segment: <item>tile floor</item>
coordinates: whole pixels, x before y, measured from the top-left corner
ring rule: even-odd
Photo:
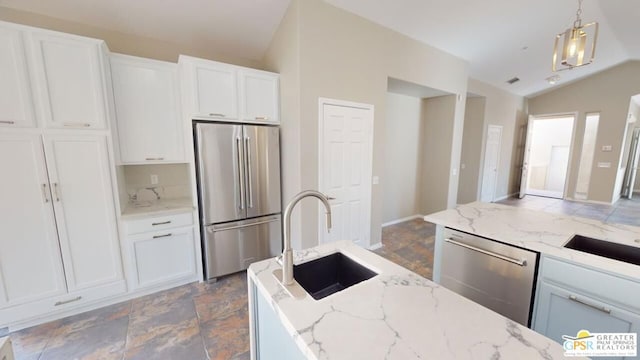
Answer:
[[[522,199],[514,198],[509,198],[498,203],[548,212],[570,215],[594,219],[609,223],[613,223],[640,226],[640,194],[638,194],[632,199],[621,199],[612,205],[587,203],[528,195]]]
[[[246,273],[242,272],[219,279],[216,283],[194,283],[15,332],[10,334],[17,360],[124,359],[164,360],[249,359],[249,336]],[[382,237],[383,247],[374,252],[427,278],[431,278],[432,271],[435,225],[417,219],[383,228]]]

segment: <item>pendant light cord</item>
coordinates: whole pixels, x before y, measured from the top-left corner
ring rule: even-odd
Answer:
[[[582,4],[583,0],[578,0],[578,8],[576,14],[576,19],[574,22],[574,28],[578,28],[581,27],[581,20],[582,8]]]

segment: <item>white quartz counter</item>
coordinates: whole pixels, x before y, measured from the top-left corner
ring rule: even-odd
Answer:
[[[166,199],[162,199],[155,201],[150,201],[138,206],[131,204],[127,204],[125,208],[122,211],[121,217],[125,219],[133,219],[141,217],[156,216],[168,215],[190,211],[194,210],[192,198],[186,197],[184,198]]]
[[[451,209],[425,216],[424,220],[524,248],[571,261],[619,275],[625,276],[633,279],[640,280],[640,266],[610,259],[562,247],[573,235],[577,234],[636,247],[640,247],[640,228],[634,226],[603,223],[601,221],[520,208],[498,204],[474,202]]]
[[[274,258],[252,264],[248,271],[249,280],[255,284],[260,295],[266,298],[284,326],[304,355],[311,359],[490,359],[564,359],[562,346],[543,336],[364,249],[346,241],[324,245],[296,254],[296,264],[339,251],[376,272],[377,276],[320,300],[313,300],[297,283],[292,285],[291,292],[304,294],[296,298],[292,297],[276,279],[273,272],[281,267]]]

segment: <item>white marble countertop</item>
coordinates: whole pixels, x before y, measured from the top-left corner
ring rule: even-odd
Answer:
[[[274,258],[252,264],[248,271],[249,278],[257,287],[259,293],[267,299],[287,331],[293,338],[304,355],[311,359],[491,359],[564,359],[562,346],[547,338],[498,314],[348,241],[343,241],[324,245],[296,254],[296,264],[339,251],[378,273],[375,277],[320,300],[315,300],[295,282],[290,291],[296,293],[302,291],[303,297],[293,298],[276,279],[273,271],[281,268]]]
[[[164,199],[157,200],[152,202],[148,202],[145,206],[135,206],[129,202],[122,210],[121,218],[125,219],[132,219],[140,217],[163,215],[167,215],[189,211],[194,211],[193,201],[189,196],[184,198]]]
[[[640,280],[640,266],[598,256],[562,247],[573,235],[577,234],[640,248],[640,227],[618,224],[610,224],[595,220],[572,216],[562,215],[498,204],[475,202],[425,216],[424,220],[466,232],[475,234],[517,246],[599,269],[614,274]]]

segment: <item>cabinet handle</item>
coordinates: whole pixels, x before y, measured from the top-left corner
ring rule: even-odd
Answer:
[[[567,298],[570,300],[578,303],[592,308],[605,313],[609,314],[611,313],[611,309],[609,309],[603,306],[599,306],[592,304],[589,303],[577,298],[576,296],[572,295],[571,295]]]
[[[226,115],[225,114],[217,113],[209,113],[209,116],[218,117],[226,117]]]
[[[169,221],[160,222],[154,223],[152,223],[152,226],[162,225],[169,224],[171,223],[170,219]]]
[[[257,116],[256,115],[255,120],[265,120],[265,121],[269,120],[269,117],[265,116]]]
[[[55,201],[58,202],[60,201],[60,198],[58,192],[58,183],[54,183],[54,189]]]
[[[42,190],[43,196],[45,203],[49,203],[50,200],[48,196],[47,185],[48,184],[42,184]]]
[[[54,304],[54,306],[58,306],[66,304],[73,302],[78,301],[82,299],[82,296],[76,296],[78,297],[67,300],[59,301]]]
[[[0,123],[5,124],[15,124],[15,122],[13,121],[0,121]]]
[[[172,236],[172,233],[166,233],[168,234],[160,235],[154,235],[153,237],[154,239],[166,237]]]
[[[89,123],[64,123],[63,125],[66,127],[89,127],[92,125]]]
[[[157,160],[164,160],[164,157],[148,157],[144,159],[150,161]]]

